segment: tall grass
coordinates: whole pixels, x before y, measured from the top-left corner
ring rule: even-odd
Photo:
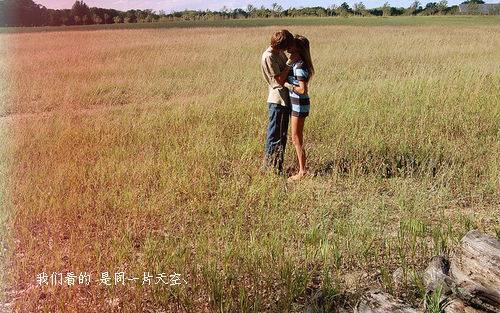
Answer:
[[[8,291],[8,286],[5,273],[10,269],[6,264],[9,254],[7,249],[9,237],[8,233],[10,224],[12,220],[13,214],[12,199],[9,190],[10,185],[9,176],[13,160],[12,149],[12,140],[13,134],[9,126],[11,125],[9,119],[0,117],[0,209],[0,310],[7,310],[7,299],[6,294]],[[0,37],[0,77],[7,77],[8,73],[10,57],[9,56],[10,44],[5,37]],[[0,107],[3,111],[6,107],[9,95],[9,91],[5,79],[0,79]]]
[[[382,17],[378,16],[366,17],[352,16],[347,18],[338,16],[332,17],[314,17],[260,18],[238,19],[210,20],[185,21],[181,20],[168,22],[104,24],[86,25],[60,26],[30,27],[0,27],[0,33],[19,33],[42,32],[68,31],[111,30],[136,29],[159,29],[182,28],[218,27],[241,28],[273,26],[278,27],[286,26],[290,27],[297,26],[339,26],[343,25],[348,26],[366,26],[370,27],[377,26],[451,26],[464,27],[487,26],[498,26],[500,23],[497,16],[464,15],[435,15],[433,16],[402,16]]]
[[[449,252],[468,229],[475,227],[492,234],[498,223],[500,140],[500,27],[457,27],[448,26],[408,27],[296,26],[291,31],[310,37],[317,74],[311,84],[312,112],[305,125],[305,143],[314,177],[292,185],[278,177],[259,173],[266,123],[266,88],[259,70],[259,59],[274,27],[127,30],[90,32],[61,32],[1,35],[12,44],[15,55],[6,84],[14,92],[1,114],[13,121],[9,129],[14,145],[5,153],[14,160],[8,172],[14,207],[9,283],[22,292],[15,303],[20,311],[78,312],[84,307],[93,312],[170,310],[176,312],[298,312],[308,303],[322,309],[354,302],[365,287],[378,286],[417,303],[424,297],[417,273],[433,254]],[[131,284],[108,287],[97,286],[100,274],[109,271],[142,278],[143,273],[180,273],[187,283],[176,286]],[[36,286],[36,274],[43,272],[92,272],[91,286]],[[390,274],[400,266],[410,278],[407,283],[395,285]],[[296,165],[293,149],[287,148],[286,163],[290,173]]]

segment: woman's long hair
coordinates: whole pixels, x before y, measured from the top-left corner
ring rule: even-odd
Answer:
[[[298,50],[298,52],[301,58],[307,67],[309,71],[309,75],[308,80],[313,76],[314,72],[314,68],[310,52],[310,48],[309,41],[306,37],[299,35],[295,35],[294,37],[296,46]]]

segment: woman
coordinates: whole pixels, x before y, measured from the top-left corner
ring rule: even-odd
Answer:
[[[289,89],[289,93],[292,106],[291,121],[292,137],[292,141],[297,153],[299,168],[299,172],[288,179],[290,180],[298,180],[302,178],[307,174],[306,169],[306,156],[303,144],[303,130],[305,119],[309,112],[310,102],[308,91],[308,83],[314,72],[310,51],[309,42],[307,38],[296,34],[294,38],[295,45],[288,50],[291,60],[298,60],[293,65],[288,78],[288,82],[284,85]]]

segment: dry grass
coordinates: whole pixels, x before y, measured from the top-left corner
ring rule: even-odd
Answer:
[[[475,227],[492,234],[499,223],[500,169],[500,27],[410,27],[296,26],[290,30],[310,37],[318,73],[311,85],[312,111],[306,122],[305,140],[311,168],[318,176],[291,186],[280,178],[259,174],[266,123],[265,88],[258,61],[273,28],[235,28],[171,29],[1,34],[12,46],[11,54],[2,49],[3,72],[10,63],[6,84],[12,95],[2,108],[2,140],[11,145],[1,153],[3,186],[2,220],[8,221],[10,287],[16,290],[15,307],[22,312],[263,312],[296,312],[321,290],[324,309],[336,304],[349,306],[367,286],[378,286],[418,304],[422,296],[418,272],[426,260],[436,253],[447,253],[467,230]],[[96,280],[105,271],[143,278],[143,273],[180,273],[187,283],[181,286],[143,286],[129,281],[125,286],[101,287]],[[43,272],[91,272],[91,286],[36,286],[36,274]],[[390,275],[399,266],[408,273],[409,281],[395,286]],[[286,163],[294,167],[295,156],[289,145]]]

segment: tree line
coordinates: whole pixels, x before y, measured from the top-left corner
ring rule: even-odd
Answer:
[[[93,7],[89,7],[84,1],[76,1],[70,9],[50,9],[31,0],[0,0],[0,26],[4,27],[17,26],[50,26],[104,24],[123,23],[139,23],[162,22],[181,20],[207,20],[230,19],[261,18],[295,17],[358,16],[385,16],[408,15],[442,15],[459,14],[458,5],[448,6],[447,0],[442,0],[438,2],[429,2],[424,6],[416,0],[408,7],[391,7],[387,1],[382,7],[368,9],[362,2],[357,2],[351,7],[345,2],[340,5],[333,5],[326,8],[318,6],[314,7],[284,9],[281,5],[275,3],[268,7],[257,7],[250,4],[244,9],[240,8],[232,9],[225,7],[218,11],[204,10],[186,10],[167,14],[163,11],[143,10],[133,10],[123,11]],[[473,5],[484,4],[483,0],[469,0],[462,3]]]

